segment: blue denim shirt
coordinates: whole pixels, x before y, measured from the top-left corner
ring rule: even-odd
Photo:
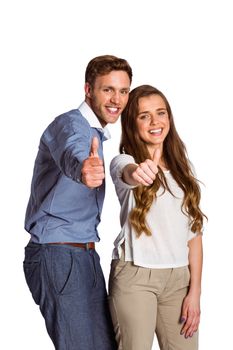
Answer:
[[[88,105],[84,102],[84,113],[89,114],[89,118],[84,117],[81,113],[79,109],[72,110],[57,117],[47,128],[44,132],[41,138],[38,153],[35,162],[31,188],[31,192],[25,218],[25,228],[31,235],[31,240],[38,243],[61,242],[82,242],[99,241],[99,237],[97,229],[100,219],[103,203],[105,190],[105,186],[104,182],[99,188],[91,189],[80,182],[82,162],[89,156],[92,138],[97,135],[99,142],[99,155],[103,160],[103,152],[102,143],[106,138],[98,120]],[[87,119],[96,125],[100,127],[91,126]]]

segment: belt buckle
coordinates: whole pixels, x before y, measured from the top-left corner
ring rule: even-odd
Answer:
[[[90,250],[90,245],[88,241],[86,244],[85,242],[85,248],[86,250]]]

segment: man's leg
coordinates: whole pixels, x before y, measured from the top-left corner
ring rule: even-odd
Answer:
[[[96,279],[93,286],[92,290],[91,301],[91,310],[92,320],[94,335],[94,342],[95,346],[94,349],[98,350],[102,349],[117,350],[117,345],[115,339],[115,334],[113,328],[109,307],[106,288],[104,277],[100,264],[100,260],[98,255],[96,251],[92,251],[91,256],[93,265],[93,269],[95,270]]]
[[[47,330],[57,350],[89,350],[100,349],[95,345],[98,340],[98,332],[96,332],[96,319],[96,314],[101,310],[104,314],[104,304],[106,307],[106,292],[104,282],[100,286],[96,272],[93,256],[97,253],[91,250],[86,250],[69,246],[41,245],[30,243],[26,248],[26,254],[24,263],[24,267],[26,279],[35,301],[40,307],[42,313],[45,319]],[[106,322],[105,327],[101,334],[105,344],[101,344],[101,350],[112,350],[114,343],[106,326],[111,330],[111,325]],[[99,315],[99,319],[105,319],[107,315]],[[97,282],[99,289],[97,294],[96,292]],[[98,293],[102,295],[102,299],[100,299]],[[102,304],[102,308],[98,307]]]

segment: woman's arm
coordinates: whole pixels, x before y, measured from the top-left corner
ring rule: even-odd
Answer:
[[[158,172],[158,165],[161,157],[161,153],[160,149],[156,149],[154,153],[152,161],[151,159],[147,159],[143,162],[138,165],[139,164],[128,164],[123,170],[122,177],[123,181],[130,185],[136,186],[141,184],[145,186],[150,186],[153,182],[155,179]]]
[[[136,181],[134,176],[134,172],[135,172],[138,166],[137,164],[129,164],[125,166],[122,173],[122,180],[126,183],[132,186],[136,186],[139,185],[139,181]]]
[[[200,319],[200,306],[201,284],[202,266],[203,260],[202,237],[201,234],[196,237],[190,240],[188,244],[189,248],[189,258],[190,280],[190,284],[189,291],[183,302],[181,322],[185,324],[180,332],[187,338],[192,336],[195,331],[197,331],[199,325]]]
[[[155,179],[158,172],[158,166],[161,155],[160,149],[154,152],[153,160],[147,159],[143,162],[139,164],[136,164],[134,159],[131,155],[125,154],[121,154],[113,158],[110,164],[110,173],[114,184],[117,187],[123,183],[132,186],[137,186],[141,184],[147,186],[151,185]]]
[[[123,181],[130,185],[135,186],[142,184],[142,185],[146,186],[150,186],[153,182],[155,179],[158,172],[158,165],[156,162],[149,159],[146,159],[146,160],[138,165],[134,163],[135,164],[129,164],[125,166],[122,173],[122,177]]]

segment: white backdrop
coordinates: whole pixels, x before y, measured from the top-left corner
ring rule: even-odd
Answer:
[[[200,330],[200,350],[210,350],[229,349],[231,343],[233,294],[231,265],[232,247],[232,206],[231,201],[233,193],[231,184],[232,156],[232,84],[233,79],[232,62],[232,13],[230,9],[230,0],[172,0],[116,1],[106,0],[90,1],[72,0],[9,0],[0,2],[1,63],[0,67],[1,133],[1,248],[0,252],[1,284],[0,298],[1,328],[0,347],[6,349],[22,349],[26,350],[53,349],[52,343],[46,333],[43,320],[28,291],[22,271],[23,249],[29,238],[23,227],[24,215],[29,193],[33,165],[41,133],[50,121],[59,114],[78,106],[84,97],[84,72],[89,59],[102,54],[113,54],[127,59],[134,70],[133,87],[146,83],[154,85],[164,92],[171,104],[178,131],[187,146],[190,158],[195,165],[198,176],[204,183],[202,207],[210,219],[204,235],[204,262],[202,304],[202,316]],[[101,241],[97,247],[107,281],[113,241],[119,230],[119,207],[108,169],[110,160],[118,151],[120,129],[119,124],[109,127],[113,138],[105,144],[107,192],[100,229]],[[153,350],[157,350],[158,346],[155,340]]]

